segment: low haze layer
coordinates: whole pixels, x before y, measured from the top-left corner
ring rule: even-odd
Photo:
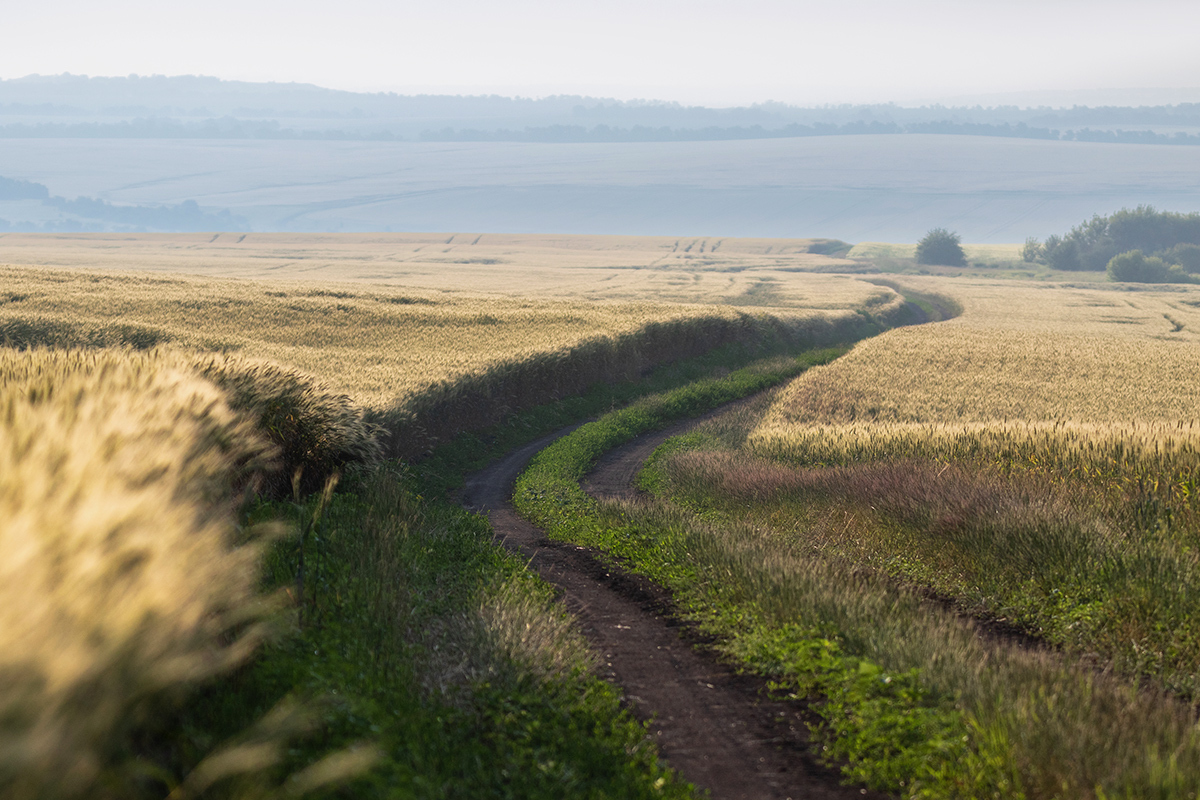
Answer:
[[[0,151],[0,175],[43,182],[54,195],[96,197],[116,203],[177,204],[187,200],[242,216],[253,230],[310,231],[454,231],[794,237],[823,236],[852,241],[914,241],[935,225],[954,228],[969,242],[1011,242],[1064,230],[1096,214],[1147,202],[1167,210],[1190,211],[1200,207],[1200,148],[915,135],[823,137],[742,141],[605,144],[286,142],[175,140],[9,140]],[[0,204],[0,217],[15,222],[32,213],[58,214],[36,201]]]

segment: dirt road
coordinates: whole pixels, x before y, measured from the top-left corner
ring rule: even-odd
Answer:
[[[665,761],[717,800],[887,797],[857,788],[840,786],[837,773],[815,763],[806,748],[807,730],[798,707],[765,699],[760,680],[740,675],[698,645],[688,628],[673,618],[668,596],[644,579],[607,568],[586,549],[549,541],[543,532],[517,515],[509,503],[514,481],[532,456],[570,428],[521,448],[468,479],[462,497],[466,506],[488,514],[498,539],[523,556],[541,577],[559,588],[562,598],[603,660],[608,679],[622,687],[637,717],[649,721]],[[659,443],[698,421],[694,420],[639,438],[607,454],[583,485],[596,496],[618,496],[632,492],[630,481],[640,465]]]

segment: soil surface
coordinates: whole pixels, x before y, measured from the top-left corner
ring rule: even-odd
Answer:
[[[515,480],[532,456],[570,428],[525,446],[467,479],[461,498],[465,506],[488,514],[498,539],[510,550],[520,553],[541,577],[559,588],[563,600],[602,659],[605,677],[622,688],[635,716],[649,723],[665,761],[685,778],[720,800],[762,798],[883,798],[888,796],[840,784],[837,772],[818,765],[809,753],[803,708],[767,698],[762,680],[741,675],[708,652],[690,629],[673,617],[669,596],[650,582],[605,565],[589,549],[550,541],[543,532],[516,514],[509,502]],[[607,454],[583,484],[595,496],[630,496],[633,492],[631,481],[644,459],[664,440],[701,421],[692,420],[637,439]]]

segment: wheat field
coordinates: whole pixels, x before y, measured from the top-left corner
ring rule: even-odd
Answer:
[[[0,639],[0,792],[16,797],[114,797],[140,781],[131,735],[168,714],[198,686],[243,664],[264,635],[263,614],[273,606],[259,591],[263,538],[245,530],[238,509],[249,492],[312,491],[350,462],[369,463],[383,455],[419,454],[443,437],[503,420],[514,411],[575,393],[596,382],[635,379],[648,368],[725,344],[754,344],[776,335],[836,337],[863,324],[862,309],[885,314],[901,305],[896,291],[848,277],[772,271],[820,260],[795,241],[764,262],[774,243],[573,240],[568,238],[475,237],[458,251],[437,237],[396,237],[374,244],[337,237],[258,237],[266,242],[206,237],[7,237],[0,246],[0,405],[0,548],[4,553]],[[254,770],[278,757],[236,752]],[[493,626],[528,597],[503,602]],[[206,781],[206,761],[189,781]],[[276,754],[282,739],[262,744]]]
[[[887,303],[897,297],[892,290],[834,274],[792,276],[786,295],[770,306],[734,304],[739,296],[759,283],[738,273],[729,291],[712,299],[703,295],[687,303],[673,302],[674,288],[637,290],[641,301],[591,301],[576,283],[580,296],[563,300],[543,299],[538,278],[521,272],[506,275],[506,284],[516,296],[470,291],[471,277],[451,273],[440,290],[360,283],[320,284],[292,280],[242,281],[178,275],[0,267],[0,337],[49,344],[89,336],[95,343],[140,346],[167,344],[210,350],[234,350],[306,371],[365,406],[382,407],[429,386],[483,369],[500,360],[518,359],[535,352],[552,352],[587,339],[633,332],[651,324],[707,317],[733,320],[743,313],[773,312],[802,316],[839,315],[870,301]],[[559,291],[571,292],[571,270],[562,270]]]
[[[861,345],[845,358],[796,380],[765,415],[750,437],[754,450],[782,457],[802,440],[824,449],[817,461],[840,460],[834,453],[844,446],[849,450],[884,448],[889,440],[942,442],[984,431],[1039,438],[1057,429],[1066,441],[1102,441],[1125,438],[1152,448],[1156,442],[1171,450],[1191,445],[1193,424],[1200,410],[1195,354],[1200,338],[1200,292],[1186,287],[1173,291],[1126,291],[1117,286],[1085,287],[962,281],[949,289],[966,308],[961,317],[935,325],[894,330]],[[947,279],[912,280],[921,286],[948,289]]]
[[[434,291],[463,291],[533,298],[729,303],[764,277],[785,285],[792,297],[820,307],[827,301],[821,279],[807,276],[797,281],[795,270],[851,268],[855,263],[809,251],[827,240],[683,237],[483,234],[273,234],[269,233],[179,234],[78,234],[65,235],[0,233],[0,263],[48,268],[101,270],[105,272],[168,272],[216,278],[317,281],[323,285],[347,283],[387,284]]]
[[[698,512],[715,537],[760,542],[770,557],[854,577],[800,592],[793,618],[804,624],[833,626],[842,641],[893,670],[918,669],[924,686],[949,698],[970,721],[969,745],[977,754],[990,751],[1012,783],[995,797],[1194,797],[1197,787],[1195,705],[1200,693],[1200,606],[1194,588],[1200,580],[1200,444],[1197,363],[1200,293],[1191,287],[1148,290],[1128,285],[905,277],[904,284],[957,299],[964,312],[952,320],[889,331],[860,343],[846,356],[799,376],[772,396],[708,422],[662,455],[657,492],[677,508]],[[869,604],[868,581],[879,580],[879,593],[912,592],[921,615],[873,610],[854,622],[855,607]],[[965,629],[963,648],[936,639],[942,624]],[[744,581],[757,592],[767,581],[753,571]],[[972,618],[986,623],[980,636]]]
[[[0,684],[0,784],[15,796],[80,796],[89,792],[120,746],[120,734],[136,717],[154,711],[176,687],[226,671],[247,657],[259,635],[243,626],[255,616],[258,546],[237,542],[231,495],[242,476],[273,455],[271,446],[244,417],[234,412],[214,384],[196,375],[185,360],[155,353],[0,350],[0,551]]]

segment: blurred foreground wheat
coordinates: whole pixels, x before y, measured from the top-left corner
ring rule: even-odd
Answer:
[[[243,662],[261,638],[266,601],[256,593],[261,552],[257,540],[234,524],[241,492],[285,464],[291,469],[332,470],[348,460],[368,460],[378,453],[372,431],[348,402],[283,368],[225,356],[202,357],[173,351],[0,349],[0,600],[0,793],[7,797],[96,797],[98,784],[119,784],[112,774],[129,758],[129,734],[181,698],[184,689]]]
[[[258,639],[253,626],[257,549],[235,542],[232,489],[235,479],[270,456],[268,444],[228,407],[219,389],[161,356],[115,351],[0,351],[0,553],[0,738],[0,785],[16,795],[79,796],[110,765],[127,732],[168,689],[216,674],[243,659]]]

